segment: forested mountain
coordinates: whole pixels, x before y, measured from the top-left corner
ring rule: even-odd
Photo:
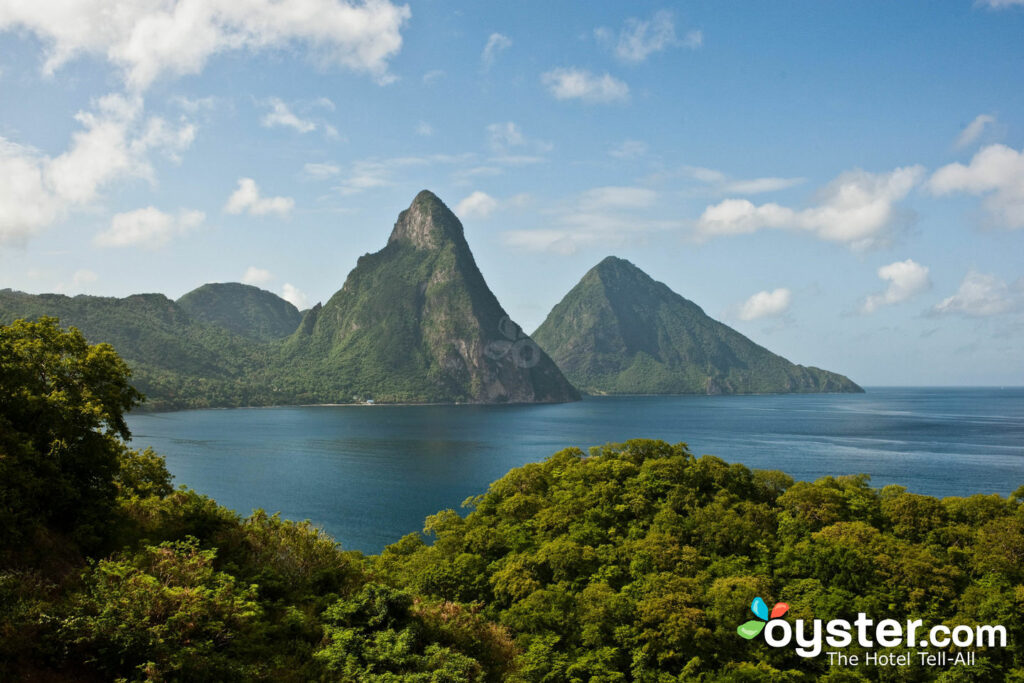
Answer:
[[[432,193],[423,190],[399,217],[384,249],[361,257],[342,288],[320,309],[312,310],[284,347],[285,364],[296,368],[280,380],[296,393],[312,388],[310,399],[320,401],[346,401],[354,397],[393,401],[498,402],[558,402],[578,399],[578,395],[551,360],[530,341],[510,319],[488,287],[475,262],[457,217]]]
[[[192,290],[177,300],[177,304],[196,320],[219,325],[236,334],[257,341],[272,341],[288,336],[296,330],[303,316],[294,305],[271,292],[249,285],[237,283],[209,283]]]
[[[698,305],[680,296],[624,259],[609,257],[587,272],[578,284],[558,303],[532,337],[554,360],[572,383],[584,392],[603,394],[705,394],[827,392],[862,392],[860,387],[844,376],[812,367],[799,366],[765,349],[729,327],[707,316]]]
[[[571,401],[580,397],[552,361],[511,321],[483,279],[464,236],[461,223],[435,195],[425,190],[401,213],[385,249],[362,257],[342,288],[322,307],[319,303],[303,315],[294,306],[269,292],[237,283],[205,284],[175,302],[160,294],[135,295],[122,299],[89,296],[35,295],[0,289],[0,323],[52,315],[64,325],[78,327],[91,342],[110,342],[133,369],[135,383],[147,396],[150,409],[360,401],[395,402],[463,402],[486,403]]]
[[[161,294],[142,294],[121,298],[48,294],[32,295],[5,289],[0,291],[0,324],[8,324],[19,318],[34,319],[44,316],[58,317],[63,325],[78,327],[89,341],[110,343],[132,368],[134,384],[148,397],[146,405],[152,409],[264,404],[273,399],[266,393],[268,369],[274,357],[273,348],[234,333],[220,325],[197,320],[176,303]]]

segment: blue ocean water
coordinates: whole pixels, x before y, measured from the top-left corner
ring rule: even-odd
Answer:
[[[1024,484],[1024,388],[990,389],[934,388],[873,388],[865,394],[740,396],[600,397],[563,405],[515,406],[331,406],[206,410],[134,415],[128,419],[136,447],[152,446],[165,457],[177,484],[185,484],[246,515],[258,506],[291,519],[309,519],[336,537],[345,548],[374,553],[409,532],[421,530],[425,516],[446,508],[455,508],[513,467],[537,461],[567,446],[586,447],[638,437],[687,442],[696,455],[708,453],[755,468],[783,470],[800,481],[838,474],[868,473],[874,485],[900,484],[915,492],[939,496],[991,493],[1007,494]]]

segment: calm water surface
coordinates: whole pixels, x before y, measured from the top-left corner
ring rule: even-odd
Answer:
[[[345,548],[374,553],[409,532],[421,529],[425,516],[446,508],[458,509],[463,499],[481,492],[511,468],[539,460],[567,446],[585,447],[637,437],[687,442],[696,454],[708,453],[755,468],[782,469],[797,479],[813,480],[828,474],[869,473],[875,486],[898,483],[915,492],[939,496],[1010,492],[1024,483],[1024,388],[1000,389],[875,388],[866,394],[591,398],[575,404],[539,406],[293,407],[190,411],[132,416],[129,420],[136,447],[152,446],[166,457],[177,484],[185,484],[246,515],[258,506],[291,519],[310,519],[336,537]]]

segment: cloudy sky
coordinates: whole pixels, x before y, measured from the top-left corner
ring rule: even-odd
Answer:
[[[153,290],[176,297],[207,281],[246,281],[277,292],[303,308],[332,295],[361,254],[381,249],[398,212],[424,187],[434,190],[460,215],[481,269],[509,313],[531,331],[584,272],[608,254],[623,256],[728,324],[794,361],[840,371],[865,385],[1024,385],[1024,1],[862,2],[513,3],[308,0],[176,0],[0,2],[0,288],[119,296]]]

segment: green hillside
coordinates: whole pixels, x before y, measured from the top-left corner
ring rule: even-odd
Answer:
[[[282,387],[297,393],[308,389],[310,401],[345,401],[360,398],[389,401],[502,403],[509,402],[554,402],[578,399],[578,394],[548,357],[539,351],[509,318],[485,282],[466,243],[461,223],[435,195],[423,190],[399,217],[387,245],[381,251],[361,257],[342,288],[326,304],[307,313],[298,330],[284,345],[285,366],[292,369],[281,376]]]
[[[209,283],[189,292],[177,300],[177,304],[195,320],[218,325],[240,336],[256,341],[269,341],[281,339],[293,333],[299,325],[302,315],[294,305],[271,292],[249,285],[237,283]]]
[[[78,327],[89,341],[110,343],[133,369],[133,383],[147,396],[147,409],[264,404],[272,400],[266,389],[268,368],[273,357],[272,348],[235,334],[219,325],[196,320],[177,304],[161,294],[141,294],[122,298],[46,294],[34,295],[5,289],[0,291],[0,324],[8,324],[19,318],[36,319],[45,316],[58,317],[63,325]]]
[[[714,394],[816,392],[861,392],[861,388],[844,376],[816,368],[797,365],[765,349],[729,327],[707,316],[702,309],[655,280],[626,260],[610,256],[589,271],[553,309],[533,337],[575,385],[583,392],[601,394]]]

